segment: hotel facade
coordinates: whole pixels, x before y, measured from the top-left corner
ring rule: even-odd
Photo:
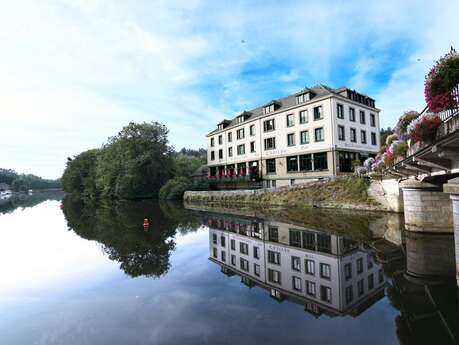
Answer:
[[[375,108],[375,101],[371,98],[344,87],[335,90],[322,84],[271,102],[249,111],[245,111],[232,120],[224,120],[217,125],[217,129],[207,135],[207,147],[208,177],[212,179],[262,179],[265,187],[275,187],[305,182],[312,179],[318,179],[353,172],[353,161],[358,160],[362,161],[368,157],[376,155],[380,147],[379,109]]]

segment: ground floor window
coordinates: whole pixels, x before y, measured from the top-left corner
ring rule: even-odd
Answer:
[[[270,269],[268,269],[268,280],[271,282],[279,284],[281,283],[281,273],[278,271]]]
[[[321,153],[315,153],[314,156],[314,170],[328,170],[327,153],[325,152]]]
[[[353,161],[357,158],[357,154],[353,152],[339,152],[338,155],[339,166],[340,172],[353,172]]]
[[[287,172],[297,172],[298,170],[298,160],[296,156],[291,156],[293,157],[288,157],[286,158],[287,164]]]
[[[266,162],[266,169],[268,174],[271,174],[269,173],[275,174],[276,172],[276,163],[275,159],[267,159]]]
[[[326,302],[331,303],[331,288],[324,286],[320,286],[320,296],[321,300]]]
[[[312,171],[312,155],[310,154],[306,154],[304,155],[300,155],[299,158],[300,171]]]
[[[276,187],[276,180],[272,180],[271,183],[271,187],[274,188]]]

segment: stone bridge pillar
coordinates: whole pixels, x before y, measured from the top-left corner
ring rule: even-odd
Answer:
[[[410,231],[432,233],[453,233],[453,218],[451,201],[449,195],[442,192],[442,187],[412,179],[401,182],[401,187],[403,192],[405,223],[405,230]]]
[[[455,250],[456,262],[456,280],[459,287],[459,177],[454,179],[447,182],[449,183],[444,184],[444,192],[449,193],[452,202],[454,225]]]

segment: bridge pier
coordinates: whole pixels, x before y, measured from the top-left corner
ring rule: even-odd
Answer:
[[[451,201],[449,195],[443,192],[442,187],[433,184],[427,183],[412,179],[401,182],[401,188],[403,192],[405,223],[405,228],[407,231],[431,233],[454,233],[453,222],[453,215]]]
[[[453,213],[454,227],[455,250],[456,262],[456,277],[458,287],[459,285],[459,177],[451,180],[446,184],[444,184],[444,192],[449,194],[452,202]]]

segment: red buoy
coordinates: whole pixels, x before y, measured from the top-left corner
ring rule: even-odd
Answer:
[[[143,223],[144,230],[148,230],[149,226],[150,226],[150,223],[148,218],[144,218]]]

